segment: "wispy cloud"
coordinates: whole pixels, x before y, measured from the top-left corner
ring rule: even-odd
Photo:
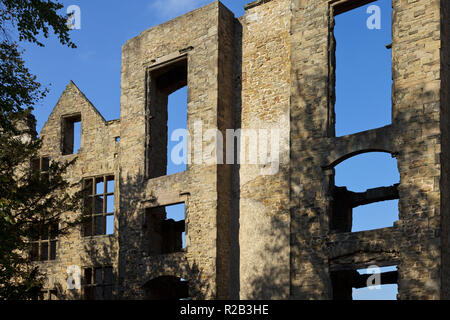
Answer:
[[[81,51],[78,53],[78,57],[84,62],[90,61],[96,54],[96,51],[92,50],[83,50],[85,51]]]
[[[154,15],[161,19],[167,20],[188,12],[207,4],[213,1],[211,0],[151,0],[148,8]]]

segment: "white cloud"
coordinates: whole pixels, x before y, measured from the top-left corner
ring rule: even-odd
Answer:
[[[149,6],[149,10],[156,16],[161,19],[171,19],[188,12],[212,2],[212,0],[151,0]]]

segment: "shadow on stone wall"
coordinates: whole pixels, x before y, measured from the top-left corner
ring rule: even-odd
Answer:
[[[145,187],[145,177],[141,174],[134,177],[127,177],[126,182],[121,178],[121,187],[120,192],[122,211],[118,214],[119,226],[119,255],[120,259],[118,263],[119,299],[146,299],[145,287],[148,282],[156,278],[170,276],[186,280],[189,284],[189,296],[198,299],[213,299],[210,292],[215,292],[214,281],[214,275],[208,274],[203,270],[199,261],[187,251],[160,255],[149,255],[148,250],[149,241],[144,231],[145,211],[140,202],[146,200]],[[125,232],[120,233],[120,228],[126,228]],[[187,215],[189,215],[189,207],[186,205]]]

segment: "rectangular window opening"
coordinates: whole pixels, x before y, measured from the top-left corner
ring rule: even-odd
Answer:
[[[107,193],[114,193],[115,191],[115,189],[114,176],[108,176],[106,179]]]
[[[187,167],[187,143],[185,133],[187,129],[188,79],[188,70],[187,57],[182,57],[166,64],[149,70],[148,75],[148,89],[147,100],[148,108],[147,153],[147,175],[149,179],[185,171]]]
[[[84,213],[86,217],[83,226],[83,236],[86,237],[90,236],[111,235],[115,234],[114,233],[115,201],[114,176],[108,175],[110,176],[104,176],[92,178],[86,178],[83,183],[84,189]]]
[[[393,186],[370,189],[364,192],[356,192],[348,191],[346,187],[334,187],[330,224],[331,231],[338,233],[367,231],[389,227],[393,227],[395,222],[399,220],[399,216],[398,201],[399,197],[398,184]]]
[[[148,241],[149,255],[157,255],[168,254],[185,251],[186,247],[185,234],[186,236],[185,219],[185,204],[183,204],[164,206],[146,209],[145,224],[144,226]]]
[[[370,268],[357,270],[351,269],[346,269],[337,271],[333,271],[330,273],[333,290],[333,300],[396,300],[398,293],[398,271],[396,266],[382,267],[371,266]]]
[[[109,235],[113,235],[114,233],[114,216],[112,215],[108,215],[106,218],[106,234]]]
[[[45,290],[41,291],[39,296],[38,299],[39,300],[45,300],[50,301],[55,300],[59,300],[58,297],[58,291],[54,289],[52,290]]]
[[[37,235],[33,237],[31,244],[31,250],[30,255],[31,261],[47,261],[56,260],[57,241],[58,227],[58,223],[53,223],[51,224],[47,224],[37,227],[38,231]]]
[[[84,268],[83,277],[83,285],[82,289],[83,293],[83,300],[111,300],[113,297],[113,289],[114,279],[113,268],[110,266],[103,266],[105,267]]]
[[[353,210],[353,217],[352,232],[357,232],[380,229],[383,228],[393,227],[395,222],[399,220],[398,200],[390,200],[366,205],[358,207]]]
[[[81,114],[71,116],[63,117],[62,126],[62,155],[69,155],[78,153],[78,152],[81,147]]]
[[[96,193],[97,195],[101,195],[105,193],[104,185],[105,185],[103,176],[98,178],[97,177],[95,181],[96,185]]]
[[[49,178],[50,162],[50,158],[48,157],[39,157],[41,158],[32,159],[31,164],[32,173],[40,173],[44,180]]]
[[[391,0],[362,0],[352,1],[340,1],[332,6],[333,14],[330,38],[330,95],[329,136],[344,136],[392,124],[392,59],[391,55],[392,39],[391,25],[392,17],[392,7]]]

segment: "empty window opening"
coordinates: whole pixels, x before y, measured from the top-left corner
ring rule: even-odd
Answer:
[[[114,235],[114,223],[115,203],[114,176],[102,176],[100,177],[84,179],[84,214],[87,216],[83,226],[83,234],[86,238],[87,236],[108,235]]]
[[[42,290],[39,295],[38,300],[45,300],[50,301],[55,300],[59,300],[58,295],[58,291],[55,289],[51,289],[53,290]]]
[[[368,205],[357,207],[353,209],[353,216],[354,214],[352,232],[357,232],[372,229],[378,229],[388,227],[393,227],[394,222],[399,219],[398,206],[398,200],[384,200],[383,202],[373,203]],[[398,194],[397,185],[391,189],[390,195],[385,193],[384,199],[394,198],[398,199]],[[380,215],[382,215],[382,219],[380,219]]]
[[[353,300],[397,300],[398,291],[398,287],[397,280],[398,276],[397,267],[393,266],[394,267],[384,267],[380,268],[381,278],[382,282],[380,286],[371,288],[367,287],[361,288],[353,288],[353,292],[352,294]],[[358,271],[359,275],[373,276],[375,270],[363,269]]]
[[[330,224],[330,229],[335,232],[355,232],[378,229],[393,226],[395,221],[399,220],[398,205],[399,194],[398,191],[398,185],[400,178],[397,166],[397,161],[390,154],[384,153],[367,153],[349,159],[336,166],[335,171],[332,206]]]
[[[145,292],[146,296],[146,300],[185,300],[189,299],[189,282],[185,280],[178,277],[170,276],[163,276],[149,281],[144,287]]]
[[[171,141],[172,134],[175,130],[182,129],[187,130],[187,85],[188,69],[186,56],[158,68],[149,71],[148,80],[148,93],[147,97],[148,109],[147,163],[147,177],[154,178],[187,170],[186,169],[186,163],[187,155],[181,155],[181,162],[179,152],[173,151],[175,146],[186,141],[178,136],[174,136],[175,141]],[[172,154],[178,155],[172,158]]]
[[[148,241],[149,255],[154,255],[169,254],[184,251],[186,245],[185,240],[185,204],[178,204],[178,205],[150,208],[146,209],[145,222],[144,226]]]
[[[391,124],[392,120],[392,61],[390,48],[392,43],[391,22],[392,9],[391,0],[380,0],[376,1],[363,0],[359,1],[347,1],[333,7],[334,17],[334,31],[331,43],[335,50],[331,49],[331,83],[335,85],[331,90],[331,118],[330,124],[336,123],[330,130],[338,136],[342,136],[376,128]]]
[[[31,165],[32,173],[38,173],[42,176],[48,179],[49,175],[50,165],[50,158],[48,157],[39,157],[41,158],[34,159],[31,161]]]
[[[398,292],[398,272],[396,267],[381,267],[383,268],[364,269],[358,270],[348,269],[330,272],[333,291],[333,300],[396,300]]]
[[[47,172],[49,171],[50,163],[50,158],[48,157],[43,157],[39,158],[32,160],[32,170],[35,172],[39,171],[43,173]]]
[[[113,297],[113,268],[110,266],[104,266],[106,267],[84,268],[83,271],[83,277],[82,286],[83,296],[84,300],[111,300]]]
[[[58,223],[53,223],[49,225],[41,225],[37,227],[36,234],[32,236],[31,249],[31,261],[45,261],[56,260],[57,241],[58,227]]]
[[[65,117],[64,116],[62,126],[62,155],[68,155],[77,153],[81,147],[81,114]]]
[[[187,85],[169,96],[168,103],[168,140],[167,144],[168,146],[167,155],[168,159],[167,170],[167,175],[174,174],[180,172],[186,171],[187,165],[187,154],[184,154],[183,150],[187,150],[187,139],[183,138],[180,142],[178,135],[173,135],[178,129],[187,130]],[[181,143],[183,148],[176,148]]]

